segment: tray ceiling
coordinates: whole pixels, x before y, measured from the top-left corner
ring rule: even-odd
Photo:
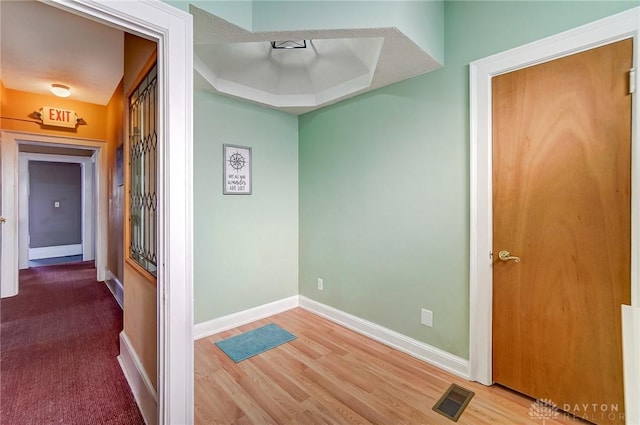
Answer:
[[[371,90],[395,83],[441,67],[441,65],[398,29],[393,27],[383,28],[295,31],[251,32],[191,4],[190,11],[194,16],[194,68],[196,72],[196,85],[200,88],[253,102],[295,114],[301,114]],[[277,50],[272,48],[270,41],[307,40],[307,47],[303,49]]]

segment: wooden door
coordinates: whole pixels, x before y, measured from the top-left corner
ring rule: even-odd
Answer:
[[[535,398],[549,400],[562,409],[598,424],[624,423],[621,329],[621,304],[630,304],[630,199],[631,97],[628,84],[632,58],[632,43],[630,39],[495,77],[493,85],[493,381]],[[502,261],[497,256],[502,250],[522,259]]]

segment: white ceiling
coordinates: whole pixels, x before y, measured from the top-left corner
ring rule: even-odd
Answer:
[[[194,63],[196,87],[249,101],[295,114],[299,114],[439,68],[440,64],[402,32],[395,27],[298,31],[251,32],[191,5],[189,10],[194,16]],[[123,75],[124,57],[124,32],[75,15],[37,1],[0,1],[0,76],[6,88],[48,95],[51,83],[67,84],[73,92],[70,99],[103,105],[107,104]],[[278,51],[271,49],[270,41],[311,40],[307,49]]]
[[[190,11],[194,16],[194,68],[196,72],[196,87],[247,100],[294,114],[301,114],[374,89],[398,82],[441,67],[441,65],[398,29],[393,27],[356,29],[265,32],[251,32],[197,7],[190,5]],[[283,50],[273,50],[269,42],[285,40],[309,40],[307,49]]]
[[[72,14],[36,1],[0,1],[0,76],[6,88],[41,94],[50,94],[49,88],[52,83],[60,83],[70,86],[72,93],[70,99],[102,105],[106,105],[113,94],[123,75],[124,51],[124,32]]]

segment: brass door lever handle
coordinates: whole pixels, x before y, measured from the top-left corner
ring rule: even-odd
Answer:
[[[515,256],[511,256],[510,252],[505,250],[501,251],[500,251],[498,255],[499,259],[505,262],[510,260],[514,260],[517,264],[518,263],[522,260],[519,257]]]
[[[6,222],[6,218],[4,217],[0,217],[0,223],[4,223]]]

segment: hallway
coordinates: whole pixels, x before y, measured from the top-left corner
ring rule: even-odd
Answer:
[[[0,424],[24,425],[33,424],[143,424],[144,422],[118,363],[118,334],[122,328],[122,311],[105,285],[94,280],[96,272],[92,262],[77,262],[29,269],[20,271],[20,292],[17,296],[1,300],[0,349]]]

